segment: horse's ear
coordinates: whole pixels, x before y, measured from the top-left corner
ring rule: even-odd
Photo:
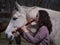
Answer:
[[[16,2],[16,6],[18,7],[22,6]]]
[[[24,7],[19,4],[16,2],[16,6],[18,10],[20,13],[24,13]]]

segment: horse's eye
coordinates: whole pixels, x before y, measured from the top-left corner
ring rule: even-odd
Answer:
[[[14,17],[13,20],[16,20],[18,18]]]

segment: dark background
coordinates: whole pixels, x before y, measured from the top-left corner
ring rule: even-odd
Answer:
[[[29,7],[33,6],[37,6],[47,8],[55,10],[60,11],[60,0],[17,0],[17,1],[20,5],[31,6]]]

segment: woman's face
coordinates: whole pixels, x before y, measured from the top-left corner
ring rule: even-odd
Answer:
[[[39,16],[39,12],[36,17],[36,22],[38,22]]]

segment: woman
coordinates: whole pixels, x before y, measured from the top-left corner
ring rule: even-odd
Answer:
[[[23,37],[30,42],[35,44],[36,45],[50,45],[50,43],[49,34],[50,34],[52,30],[52,26],[49,15],[46,11],[42,10],[39,10],[37,15],[36,18],[36,22],[38,27],[36,32],[34,36],[33,37],[27,29],[27,26],[25,26],[21,27],[21,28],[23,32]]]

